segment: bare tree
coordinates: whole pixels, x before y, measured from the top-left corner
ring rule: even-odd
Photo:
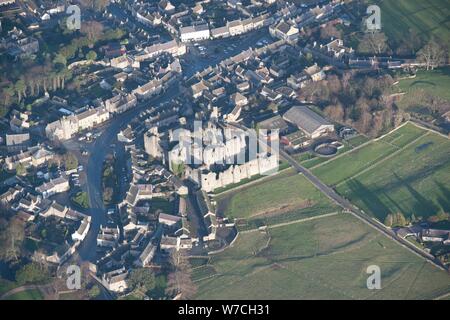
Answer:
[[[329,23],[324,26],[324,27],[320,29],[320,36],[322,39],[337,38],[341,38],[342,35],[340,30],[339,30],[331,23]]]
[[[357,50],[363,53],[374,54],[380,54],[385,52],[388,50],[387,39],[387,38],[384,33],[380,32],[369,32],[364,35],[359,45]]]
[[[172,262],[173,270],[168,276],[167,293],[172,294],[179,295],[181,299],[190,299],[195,295],[197,291],[197,287],[191,278],[192,269],[188,260],[186,256],[182,252],[178,251],[174,251],[172,254]]]
[[[21,222],[17,219],[11,219],[8,224],[6,228],[2,233],[2,256],[7,260],[12,259],[17,261],[21,253],[22,245],[25,235],[23,226]]]
[[[418,53],[417,56],[419,61],[425,63],[427,70],[432,70],[445,62],[446,54],[444,47],[439,44],[435,39],[431,39]]]
[[[81,32],[86,35],[90,42],[93,43],[99,39],[102,34],[104,29],[102,24],[96,21],[86,21],[88,22],[84,22],[81,28]]]

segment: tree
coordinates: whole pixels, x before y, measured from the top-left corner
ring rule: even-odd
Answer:
[[[171,258],[172,256],[172,262],[173,270],[168,276],[168,284],[166,290],[167,294],[172,295],[179,295],[183,299],[190,299],[196,294],[197,288],[191,277],[192,270],[189,262],[186,256],[179,252],[173,252]]]
[[[380,54],[386,52],[388,48],[387,42],[387,38],[384,33],[380,32],[369,32],[364,35],[364,36],[360,42],[358,47],[358,51],[369,54]]]
[[[446,55],[444,47],[438,43],[435,39],[431,39],[417,54],[418,60],[421,62],[425,63],[427,70],[432,70],[445,62]]]
[[[18,99],[18,103],[20,103],[22,99],[22,97],[26,95],[26,85],[24,80],[23,79],[19,79],[15,84],[15,89]]]
[[[99,40],[103,33],[103,26],[100,22],[94,21],[87,21],[82,24],[81,31],[84,35],[86,35],[90,45],[92,45],[97,41]]]
[[[385,219],[384,222],[384,224],[388,227],[392,227],[394,222],[394,219],[392,214],[388,214]]]
[[[150,270],[145,268],[140,268],[138,269],[133,269],[130,274],[127,280],[127,282],[128,286],[134,290],[142,291],[146,292],[152,290],[155,286],[155,277],[154,273]]]
[[[27,172],[27,170],[25,166],[21,163],[19,163],[16,167],[16,174],[20,176],[24,176]]]
[[[320,29],[320,36],[322,39],[337,38],[341,38],[342,35],[340,30],[339,30],[331,23],[329,23],[324,26],[324,27]]]
[[[7,260],[18,260],[21,254],[22,250],[22,246],[25,235],[23,226],[18,219],[12,219],[5,225],[4,229],[0,234],[0,249],[2,259]]]
[[[97,53],[94,51],[93,50],[89,51],[86,55],[86,59],[92,61],[96,60],[97,58]]]
[[[341,104],[340,103],[336,103],[338,104],[327,106],[324,111],[327,116],[333,120],[338,122],[342,122],[344,119],[345,113],[343,108]]]
[[[95,298],[99,296],[101,292],[99,286],[97,285],[93,285],[88,291],[88,296],[91,298]]]
[[[388,214],[385,219],[384,224],[389,227],[403,227],[407,225],[408,225],[409,222],[407,220],[401,212],[396,212],[398,213]]]
[[[21,268],[17,271],[15,277],[17,282],[22,285],[26,284],[35,283],[43,283],[49,280],[50,275],[46,267],[41,264],[34,262],[30,262],[32,263],[27,264]]]

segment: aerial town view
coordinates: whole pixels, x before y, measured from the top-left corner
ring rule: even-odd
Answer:
[[[148,301],[177,300],[450,300],[450,0],[0,0],[0,300],[144,300]],[[187,306],[178,313],[196,313]]]

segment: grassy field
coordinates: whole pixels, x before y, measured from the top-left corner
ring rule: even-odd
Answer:
[[[7,300],[41,300],[44,298],[41,292],[37,289],[31,289],[33,290],[28,290],[24,291],[11,295],[7,297]]]
[[[221,253],[211,257],[209,270],[214,270],[215,275],[210,278],[196,281],[198,288],[197,299],[430,299],[444,294],[450,291],[450,276],[403,248],[348,214],[341,213],[339,215],[287,226],[272,228],[266,233],[256,231],[239,235],[238,239],[233,246]],[[367,290],[366,283],[368,275],[366,271],[369,265],[378,265],[381,270],[381,290]]]
[[[445,67],[443,68],[428,71],[424,70],[419,70],[417,73],[415,78],[409,79],[404,79],[399,82],[399,87],[400,91],[404,92],[411,93],[418,90],[422,90],[430,95],[440,97],[445,100],[450,101],[450,67]]]
[[[235,218],[243,218],[249,221],[259,221],[256,227],[261,225],[277,223],[304,218],[324,213],[330,212],[337,209],[330,201],[301,175],[298,175],[292,168],[275,176],[241,189],[215,197],[218,204],[218,211],[226,217]]]
[[[321,166],[315,168],[313,171],[316,175],[320,177],[322,181],[330,185],[335,185],[354,175],[368,166],[376,163],[397,149],[393,146],[384,143],[375,141],[362,148],[357,149]]]
[[[430,133],[411,124],[408,124],[380,139],[314,169],[313,172],[329,185],[333,185],[339,193],[347,198],[368,213],[383,221],[387,214],[394,212],[401,212],[407,217],[413,214],[417,217],[427,217],[442,211],[450,212],[450,140],[436,134]]]
[[[12,281],[7,280],[2,278],[0,278],[0,295],[1,295],[13,289],[19,285]]]
[[[447,89],[450,87],[450,67],[445,67],[434,70],[427,71],[423,70],[418,71],[416,77],[411,79],[406,79],[400,80],[398,85],[395,89],[399,92],[406,92],[398,102],[398,106],[402,109],[426,121],[431,121],[446,111],[450,102],[450,90]],[[431,101],[434,101],[434,104],[442,106],[436,114],[434,109],[431,105]]]
[[[384,0],[369,3],[379,5],[381,10],[381,18],[382,28],[390,40],[398,43],[403,39],[405,34],[411,29],[415,30],[417,33],[425,39],[429,39],[432,36],[436,36],[447,45],[450,44],[450,0]]]

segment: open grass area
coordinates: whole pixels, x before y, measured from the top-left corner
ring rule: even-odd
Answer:
[[[8,300],[42,300],[45,298],[44,297],[41,292],[37,289],[30,289],[32,290],[28,290],[24,291],[11,295],[6,298]]]
[[[450,67],[444,67],[438,69],[426,71],[427,70],[419,70],[417,73],[415,78],[407,79],[400,80],[398,86],[400,91],[410,93],[414,92],[418,90],[422,90],[427,93],[433,96],[439,97],[448,101],[450,101]],[[450,1],[449,4],[450,7]]]
[[[1,295],[13,289],[18,286],[19,286],[18,284],[12,281],[7,280],[2,278],[0,278],[0,295]]]
[[[424,130],[416,126],[407,124],[390,133],[382,138],[381,141],[390,144],[399,148],[401,148],[410,143],[421,136],[425,134]]]
[[[399,43],[410,29],[414,30],[426,40],[433,36],[437,37],[446,44],[450,44],[450,0],[384,0],[382,1],[369,2],[372,4],[376,4],[380,6],[381,12],[381,17],[382,29],[387,35],[390,40]]]
[[[374,141],[362,148],[352,151],[321,166],[316,167],[313,171],[322,181],[330,185],[335,185],[354,175],[368,166],[376,163],[397,149],[395,147],[379,141]]]
[[[254,232],[240,234],[234,245],[223,252],[212,256],[210,261],[211,267],[216,271],[216,275],[208,279],[197,281],[198,288],[197,299],[429,299],[437,297],[450,291],[450,278],[446,272],[440,270],[403,248],[348,214],[342,214],[336,216],[323,218],[303,223],[269,229],[268,233]],[[381,270],[381,290],[368,290],[366,286],[368,276],[366,272],[369,265],[378,265]]]
[[[426,131],[409,123],[384,137],[346,155],[316,168],[313,172],[327,184],[335,186],[337,192],[350,200],[366,212],[383,221],[388,213],[401,212],[406,216],[427,217],[442,211],[450,212],[450,140],[439,135]]]
[[[299,219],[333,211],[338,209],[303,176],[297,174],[292,168],[277,175],[260,182],[226,194],[216,197],[219,213],[227,217],[234,218],[244,219],[248,222],[250,221],[257,222],[253,227]]]

